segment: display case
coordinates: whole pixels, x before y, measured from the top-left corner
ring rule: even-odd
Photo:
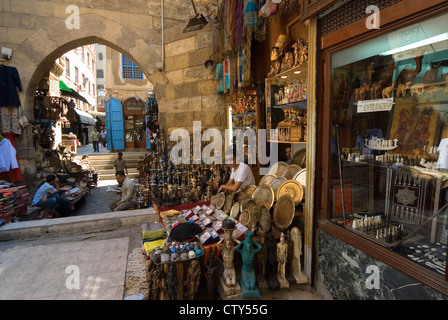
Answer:
[[[349,231],[368,239],[374,244],[387,248],[446,277],[447,230],[448,134],[448,29],[446,22],[448,17],[446,13],[436,17],[396,30],[331,54],[330,138],[328,147],[330,184],[328,192],[330,220]]]
[[[307,108],[307,90],[308,62],[302,64],[265,79],[266,97],[266,123],[268,138],[268,142],[285,143],[297,143],[305,146],[306,142]],[[269,129],[277,129],[277,135],[272,137]]]
[[[249,129],[253,130],[254,137],[257,137],[257,130],[264,126],[261,122],[262,114],[260,97],[258,96],[256,88],[252,87],[246,87],[234,93],[226,96],[226,101],[228,129],[228,141],[235,144],[237,138],[239,137],[236,130],[241,130],[239,133],[246,134]],[[252,169],[252,170],[257,183],[259,180],[259,164],[257,160],[256,163],[247,163]],[[244,147],[245,159],[248,160],[247,137],[244,137]]]

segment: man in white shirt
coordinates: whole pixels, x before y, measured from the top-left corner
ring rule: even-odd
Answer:
[[[122,184],[121,191],[121,199],[110,204],[110,209],[113,211],[122,211],[127,210],[131,208],[136,207],[137,201],[136,189],[135,188],[134,183],[131,179],[127,177],[123,171],[117,171],[116,174],[116,179],[119,184]]]
[[[217,192],[226,191],[235,192],[239,191],[248,185],[255,185],[255,179],[251,169],[248,165],[242,162],[237,164],[236,159],[236,150],[230,147],[226,153],[226,161],[232,169],[229,181],[224,185],[220,186]]]

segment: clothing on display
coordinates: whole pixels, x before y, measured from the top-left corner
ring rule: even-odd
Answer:
[[[21,106],[20,101],[17,90],[22,91],[22,87],[18,71],[15,67],[11,67],[3,65],[0,65],[0,106]]]
[[[18,163],[16,157],[16,150],[13,146],[10,140],[3,138],[0,142],[0,172],[7,172],[11,170],[9,169],[14,169],[18,168]]]
[[[439,154],[439,156],[437,164],[437,168],[439,168],[448,169],[448,138],[446,138],[441,140],[439,146],[437,150]]]
[[[5,137],[0,142],[0,163],[3,162],[1,158],[5,159],[5,156],[10,162],[10,167],[4,170],[0,169],[0,180],[5,180],[7,173],[12,183],[13,182],[23,181],[23,176],[20,168],[18,162],[16,155],[17,154],[15,142],[13,133],[9,133],[3,136]],[[7,164],[5,161],[5,167]],[[1,143],[6,140],[3,144]]]

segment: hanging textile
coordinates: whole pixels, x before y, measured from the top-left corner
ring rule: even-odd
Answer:
[[[225,31],[224,38],[225,36],[224,43],[224,52],[231,51],[233,51],[234,47],[234,23],[235,15],[236,1],[234,0],[225,0],[224,3],[224,19]]]
[[[14,139],[14,134],[8,132],[0,142],[0,180],[5,180],[7,175],[10,177],[11,182],[23,181],[23,177],[17,160],[16,153],[16,147]]]
[[[257,19],[258,11],[256,6],[253,0],[245,0],[244,13],[244,24],[246,27],[249,26],[253,26],[257,25],[258,21]]]
[[[237,0],[236,3],[235,16],[234,29],[235,39],[234,37],[235,47],[237,47],[237,49],[243,40],[244,20],[245,20],[244,7],[244,0]]]
[[[22,88],[20,79],[19,74],[16,68],[3,65],[0,65],[0,107],[7,106],[20,106],[20,101],[17,90],[22,91]]]

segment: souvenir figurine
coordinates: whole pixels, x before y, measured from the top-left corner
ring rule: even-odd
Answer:
[[[237,251],[241,254],[243,263],[241,273],[241,285],[243,298],[261,297],[256,284],[256,278],[254,268],[254,259],[256,254],[262,249],[261,245],[253,241],[253,231],[246,231],[244,241],[240,242],[236,247]]]
[[[222,261],[217,257],[216,256],[214,250],[210,250],[210,254],[207,267],[207,294],[208,294],[207,298],[211,300],[215,300],[216,299],[217,291],[217,282],[219,277],[223,274],[224,268]]]
[[[282,288],[287,288],[289,287],[289,283],[286,279],[286,266],[288,249],[288,245],[285,238],[285,237],[282,231],[280,238],[280,242],[277,245],[277,261],[278,265],[277,270],[277,277],[279,281],[281,289]]]
[[[297,284],[306,283],[308,282],[308,278],[302,273],[301,266],[302,244],[300,228],[294,227],[291,230],[291,237],[293,244],[293,257],[291,265],[291,272],[296,281]]]

